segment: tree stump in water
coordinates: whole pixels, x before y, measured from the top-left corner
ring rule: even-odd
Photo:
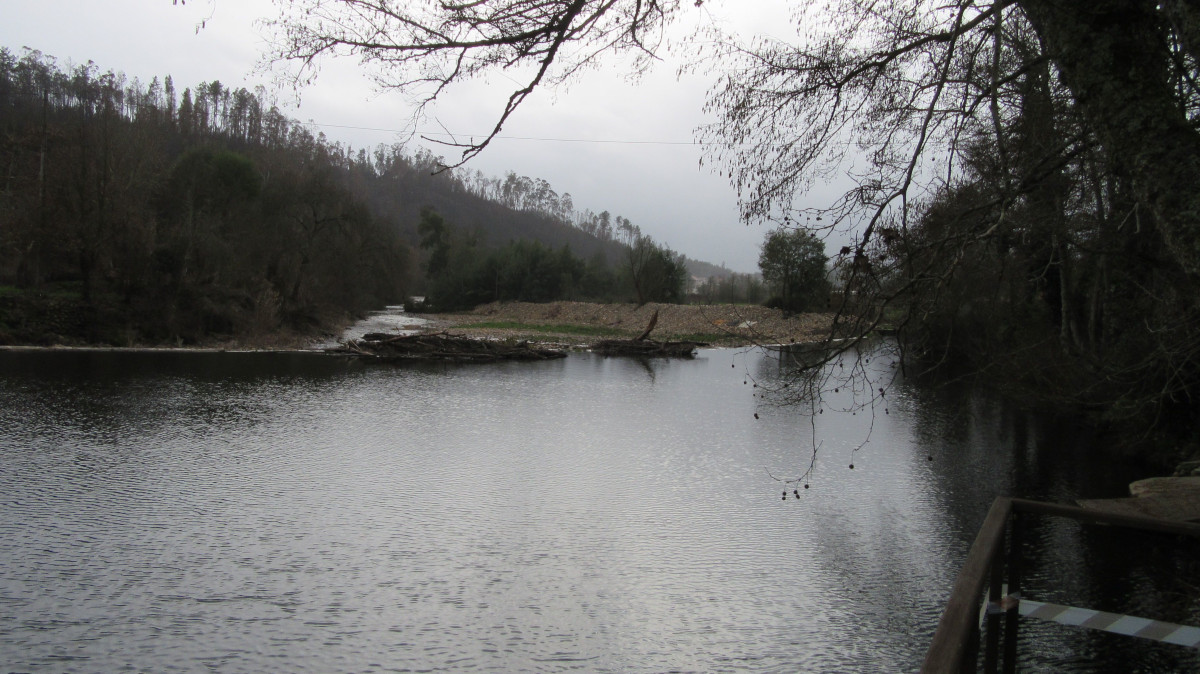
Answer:
[[[598,341],[592,348],[593,352],[606,356],[665,357],[693,358],[696,348],[708,345],[700,342],[684,341],[671,341],[661,342],[648,339],[649,335],[657,324],[659,312],[655,310],[645,330],[637,338],[626,340],[615,339]]]
[[[606,356],[666,357],[673,357],[692,358],[698,347],[707,346],[707,343],[687,341],[670,341],[662,342],[646,339],[614,340],[598,341],[592,348],[593,352]]]
[[[659,311],[656,309],[648,323],[648,325],[641,335],[634,339],[637,341],[642,341],[647,340],[650,334],[656,326],[659,314]]]

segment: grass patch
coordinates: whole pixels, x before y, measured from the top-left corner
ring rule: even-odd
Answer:
[[[669,338],[661,337],[658,338],[671,341],[685,341],[705,343],[716,343],[723,340],[734,339],[739,339],[737,335],[733,335],[726,333],[692,333],[688,334],[671,335]]]
[[[562,334],[586,336],[620,336],[628,333],[618,329],[600,326],[592,326],[568,324],[552,324],[548,325],[530,324],[513,321],[489,321],[458,326],[464,329],[492,329],[513,330],[541,334]]]

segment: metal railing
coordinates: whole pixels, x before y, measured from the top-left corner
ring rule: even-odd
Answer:
[[[924,673],[973,672],[978,670],[979,651],[982,640],[984,647],[984,672],[995,673],[1002,664],[1004,673],[1016,670],[1016,638],[1019,615],[1019,601],[1004,601],[1003,592],[1006,583],[1008,597],[1019,597],[1022,566],[1021,551],[1022,529],[1027,515],[1059,516],[1089,523],[1104,524],[1166,534],[1200,538],[1200,525],[1174,521],[1109,513],[1078,507],[1020,499],[1000,497],[993,502],[956,581],[921,669]],[[986,641],[981,633],[980,615],[984,605],[984,587],[987,586]],[[1000,643],[1002,622],[1004,641]]]

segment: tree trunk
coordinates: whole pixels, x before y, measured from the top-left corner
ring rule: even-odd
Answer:
[[[1187,123],[1171,81],[1172,58],[1155,0],[1017,0],[1040,37],[1048,54],[1104,149],[1114,172],[1130,181],[1140,212],[1125,214],[1127,226],[1146,232],[1151,224],[1158,229],[1170,255],[1193,280],[1200,276],[1200,135]]]

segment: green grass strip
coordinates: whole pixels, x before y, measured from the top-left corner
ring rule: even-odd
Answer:
[[[688,341],[704,343],[716,343],[725,340],[741,340],[738,336],[725,333],[688,333],[690,334],[670,335],[670,341]],[[664,337],[658,336],[657,339],[665,339]]]

